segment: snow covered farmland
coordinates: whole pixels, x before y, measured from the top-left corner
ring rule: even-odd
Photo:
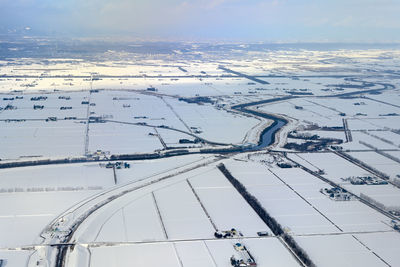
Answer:
[[[123,51],[116,49],[83,56],[67,49],[62,58],[10,57],[0,60],[0,198],[3,204],[0,210],[0,266],[162,266],[259,266],[398,266],[400,203],[399,76],[400,53],[396,50],[286,50],[251,47],[249,52],[240,45],[207,47],[202,44],[185,44],[169,52],[155,44],[147,53],[147,45],[134,45]]]
[[[150,153],[170,148],[207,147],[208,143],[242,144],[249,141],[256,142],[257,132],[262,125],[262,120],[226,111],[208,104],[201,105],[179,101],[169,97],[129,91],[100,91],[94,90],[90,92],[81,92],[11,95],[4,95],[1,101],[0,123],[2,123],[0,159],[4,159],[63,157],[77,157],[100,152],[109,154],[123,154]],[[212,122],[207,119],[213,117]]]
[[[98,266],[121,266],[126,264],[158,266],[163,265],[174,267],[185,266],[193,266],[197,267],[206,266],[218,266],[227,267],[232,265],[225,260],[233,255],[240,258],[240,254],[233,249],[233,245],[231,241],[223,241],[205,240],[207,241],[165,242],[154,244],[144,244],[126,245],[107,247],[97,247],[89,248],[91,255],[91,264]],[[256,254],[255,259],[257,262],[257,266],[265,267],[270,266],[286,266],[291,267],[300,266],[290,255],[280,242],[274,238],[268,238],[264,239],[244,239],[242,240],[250,250]],[[79,248],[78,251],[71,255],[71,265],[81,266],[87,263],[81,260],[85,257],[79,254],[79,249],[84,253],[83,248]],[[159,257],[154,257],[155,253]]]

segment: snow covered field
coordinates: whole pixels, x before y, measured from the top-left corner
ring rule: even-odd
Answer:
[[[226,166],[233,176],[241,182],[253,196],[255,196],[261,204],[282,226],[286,231],[295,234],[304,234],[335,233],[340,231],[308,203],[303,200],[298,194],[282,182],[279,178],[274,175],[274,170],[270,171],[265,167],[254,163],[234,162],[231,161],[226,164]],[[256,176],[258,180],[254,180]]]
[[[199,172],[189,172],[184,175],[179,175],[168,181],[160,183],[156,186],[149,185],[121,198],[103,209],[96,211],[97,216],[90,216],[88,222],[83,224],[76,238],[86,242],[119,242],[117,240],[142,242],[162,240],[185,240],[208,239],[214,238],[214,233],[217,229],[223,231],[234,228],[241,232],[245,237],[256,237],[258,231],[266,231],[272,235],[271,231],[226,179],[218,169],[209,167]]]
[[[398,233],[389,232],[385,233],[374,233],[358,234],[354,236],[369,248],[376,253],[387,263],[392,266],[396,266],[400,261],[400,255],[398,252],[400,249],[400,236]]]
[[[358,159],[370,166],[388,175],[393,179],[394,178],[398,175],[400,175],[400,165],[399,163],[380,154],[370,151],[372,152],[352,152],[348,154]]]
[[[266,231],[272,234],[271,230],[268,227],[244,200],[236,190],[232,186],[219,170],[214,169],[209,172],[189,179],[190,182],[197,193],[203,205],[210,215],[218,230],[229,230],[232,228],[239,230],[245,237],[253,236],[257,236],[257,232],[262,231]]]
[[[1,178],[0,183],[1,192],[6,193],[8,189],[12,189],[17,192],[19,191],[26,192],[38,190],[45,191],[57,191],[101,189],[114,185],[112,169],[100,168],[98,163],[78,163],[80,164],[64,165],[61,164],[57,165],[37,166],[12,169],[0,169],[0,174]]]
[[[104,167],[100,167],[98,163],[81,163],[79,164],[37,166],[12,169],[0,169],[0,183],[1,189],[0,198],[4,204],[0,211],[0,231],[2,235],[0,243],[0,248],[30,245],[38,241],[38,236],[45,226],[58,215],[77,203],[99,193],[103,190],[114,187],[113,171]],[[125,183],[145,179],[149,179],[153,176],[178,171],[182,168],[188,168],[192,165],[200,164],[204,160],[209,160],[213,158],[196,155],[182,156],[178,162],[171,159],[167,160],[141,161],[130,162],[132,168],[117,170],[118,183]],[[22,233],[16,238],[14,233],[16,230]],[[142,210],[142,204],[139,203],[139,210]],[[126,210],[132,210],[134,206]]]
[[[308,252],[311,258],[317,266],[371,266],[388,266],[378,256],[374,254],[366,247],[361,243],[352,235],[346,235],[316,236],[303,236],[295,237],[296,241]]]
[[[96,56],[53,58],[9,58],[0,61],[0,202],[0,260],[5,260],[6,266],[54,266],[56,257],[62,258],[67,266],[165,266],[178,267],[231,266],[230,257],[245,258],[247,253],[234,245],[241,242],[251,254],[258,266],[300,266],[298,248],[284,238],[293,237],[300,249],[318,266],[399,266],[399,233],[393,228],[399,216],[386,211],[400,209],[400,188],[392,184],[356,185],[342,179],[354,176],[374,176],[362,163],[389,176],[394,183],[400,174],[400,128],[400,79],[394,73],[399,72],[400,54],[397,50],[264,50],[245,51],[241,45],[215,46],[213,52],[190,43],[171,53],[135,53],[109,50]],[[256,151],[246,150],[242,146],[258,143],[262,130],[272,124],[273,120],[231,106],[250,103],[249,109],[274,115],[287,120],[274,145]],[[227,178],[218,167],[222,162],[229,171],[279,224],[285,234],[276,234],[276,229]],[[362,201],[353,196],[348,200],[334,199],[323,190],[333,187],[329,181],[360,197]],[[217,238],[216,231],[230,231],[233,227],[239,234],[231,238]],[[87,162],[58,164],[45,164],[58,159]],[[345,159],[339,153],[345,153],[361,162]],[[62,247],[53,244],[66,245],[67,253],[62,255]]]
[[[1,128],[0,137],[1,135],[0,144],[1,148],[0,153],[1,160],[10,159],[17,159],[21,157],[31,158],[40,157],[57,157],[80,156],[84,156],[84,147],[85,125],[74,121],[59,121],[53,122],[37,121],[15,122],[8,122],[0,121]]]
[[[261,203],[266,210],[284,227],[289,231],[296,235],[303,234],[330,233],[347,232],[382,231],[392,229],[383,222],[386,218],[374,210],[360,202],[355,200],[351,201],[335,201],[330,199],[319,191],[323,189],[331,186],[306,172],[296,168],[276,168],[268,169],[260,164],[239,162],[239,163],[230,161],[226,164],[233,176],[237,178]]]
[[[206,241],[164,242],[153,244],[145,244],[125,245],[89,248],[91,252],[90,261],[93,266],[124,266],[127,264],[132,264],[136,266],[169,266],[173,267],[186,266],[200,267],[203,266],[216,266],[227,267],[231,266],[229,258],[233,255],[240,258],[240,253],[233,248],[234,242],[226,240],[216,241],[208,240]],[[265,267],[270,266],[300,266],[281,243],[275,238],[266,238],[264,239],[244,239],[240,240],[251,252],[257,263],[257,266]],[[81,262],[75,261],[72,256],[68,266],[87,266]]]
[[[306,153],[301,156],[314,165],[325,171],[324,176],[335,183],[340,184],[349,191],[360,196],[363,194],[368,196],[380,203],[388,207],[398,207],[400,202],[400,189],[390,184],[374,185],[354,185],[342,179],[354,176],[371,176],[372,174],[361,168],[332,153]],[[359,152],[363,154],[367,152]],[[377,160],[379,160],[378,156]]]
[[[0,247],[16,247],[32,245],[36,244],[40,242],[39,235],[46,225],[55,218],[62,212],[71,206],[101,191],[89,190],[91,191],[85,191],[37,192],[5,193],[0,194],[0,199],[3,204],[0,209],[0,232],[2,237],[0,241]]]

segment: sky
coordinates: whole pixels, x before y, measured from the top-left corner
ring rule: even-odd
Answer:
[[[11,32],[15,30],[29,34],[80,37],[122,37],[155,40],[204,41],[316,42],[400,42],[400,0],[206,0],[46,0],[0,0],[0,33]]]

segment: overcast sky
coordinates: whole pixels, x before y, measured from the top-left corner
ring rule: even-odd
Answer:
[[[237,41],[281,41],[288,42],[297,41],[306,42],[310,41],[351,42],[355,41],[380,42],[400,41],[400,0],[208,0],[50,0],[0,0],[0,31],[4,33],[9,30],[30,27],[32,33],[65,35],[78,37],[119,36],[135,38],[198,41],[204,40]]]

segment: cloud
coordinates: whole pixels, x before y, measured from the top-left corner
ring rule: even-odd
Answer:
[[[303,40],[324,38],[328,35],[334,40],[342,40],[351,34],[360,40],[371,37],[366,32],[367,28],[374,29],[376,33],[381,29],[382,33],[378,34],[380,39],[383,33],[393,36],[399,36],[400,22],[400,2],[396,0],[342,0],[328,1],[306,0],[56,0],[0,0],[0,24],[3,28],[24,27],[28,26],[32,27],[32,31],[68,33],[74,35],[91,35],[95,34],[132,36],[188,39],[193,38],[219,38],[253,40],[289,39],[296,38]]]

